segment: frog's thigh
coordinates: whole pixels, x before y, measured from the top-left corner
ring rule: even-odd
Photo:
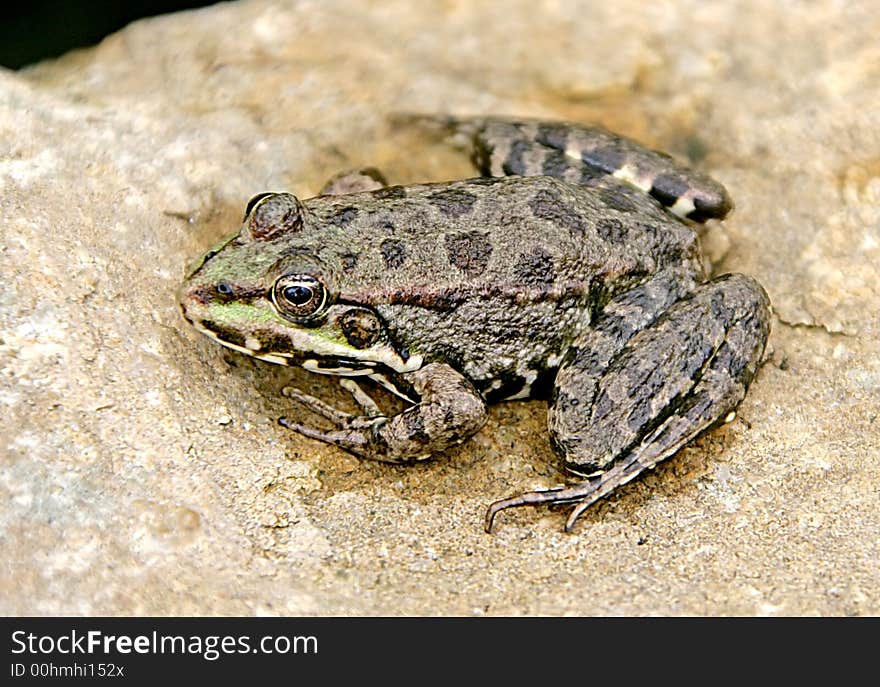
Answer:
[[[552,176],[574,184],[595,185],[597,179],[604,176],[613,177],[649,194],[675,214],[699,222],[712,218],[723,218],[733,207],[731,199],[722,185],[710,177],[678,162],[668,155],[654,151],[634,141],[599,128],[559,122],[516,122],[487,119],[475,132],[473,139],[473,160],[482,173],[488,175]]]
[[[763,289],[751,278],[741,275],[727,275],[699,287],[693,296],[675,304],[650,326],[631,338],[602,373],[575,359],[560,369],[554,401],[549,411],[549,424],[553,443],[570,470],[583,475],[609,471],[594,485],[602,491],[597,498],[677,451],[685,443],[717,421],[726,419],[742,399],[757,369],[769,330],[769,301]]]
[[[325,183],[318,195],[340,195],[377,190],[387,186],[387,181],[380,171],[372,167],[366,167],[342,172],[334,176]]]

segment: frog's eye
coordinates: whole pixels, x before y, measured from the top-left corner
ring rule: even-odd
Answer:
[[[299,200],[290,193],[264,193],[253,197],[248,204],[246,209],[243,235],[258,241],[269,240],[281,235],[298,232],[303,226],[303,208]]]
[[[277,280],[272,290],[272,300],[276,308],[287,318],[298,320],[311,318],[320,313],[328,301],[328,296],[325,287],[316,277],[309,275],[284,275]]]

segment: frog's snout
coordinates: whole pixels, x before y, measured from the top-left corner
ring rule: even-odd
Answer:
[[[202,320],[207,303],[204,297],[203,288],[191,283],[186,283],[179,288],[177,294],[178,304],[184,319],[191,325],[199,329],[202,324]]]

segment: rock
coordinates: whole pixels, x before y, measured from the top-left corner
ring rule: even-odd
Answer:
[[[764,3],[615,3],[574,11],[568,3],[446,4],[383,3],[379,8],[332,1],[227,3],[135,23],[97,46],[16,72],[0,71],[0,333],[2,427],[0,535],[4,548],[0,609],[4,614],[877,614],[880,610],[880,473],[880,124],[876,6],[869,2],[815,3],[797,13]],[[747,271],[767,286],[776,312],[770,357],[734,420],[585,514],[574,537],[561,534],[562,514],[528,510],[502,516],[492,537],[480,530],[485,504],[524,487],[563,481],[547,445],[542,403],[496,406],[486,430],[446,458],[410,469],[360,462],[280,428],[274,419],[291,411],[280,391],[290,376],[322,397],[341,399],[330,380],[260,364],[217,347],[185,326],[174,297],[186,263],[236,227],[248,197],[269,188],[309,196],[338,170],[377,165],[394,184],[468,175],[467,159],[423,131],[390,125],[389,115],[400,111],[511,114],[596,122],[692,161],[728,185],[738,209],[709,233],[717,271]]]

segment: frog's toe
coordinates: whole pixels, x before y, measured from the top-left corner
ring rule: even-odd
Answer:
[[[388,454],[387,448],[379,435],[379,430],[388,422],[386,417],[371,418],[352,416],[351,420],[343,426],[336,429],[326,430],[291,421],[286,418],[279,418],[279,424],[310,438],[334,445],[358,456],[392,463],[409,462]]]
[[[384,415],[376,402],[361,387],[355,380],[344,377],[340,379],[340,385],[351,394],[355,401],[367,417],[378,417]]]
[[[285,387],[282,391],[283,395],[306,407],[309,410],[340,426],[344,425],[350,422],[354,416],[338,409],[313,396],[309,395],[294,387]]]
[[[484,528],[487,533],[491,533],[495,517],[500,511],[515,507],[559,503],[568,503],[580,497],[576,495],[572,497],[572,489],[561,486],[528,492],[493,502],[487,509],[484,521]]]

